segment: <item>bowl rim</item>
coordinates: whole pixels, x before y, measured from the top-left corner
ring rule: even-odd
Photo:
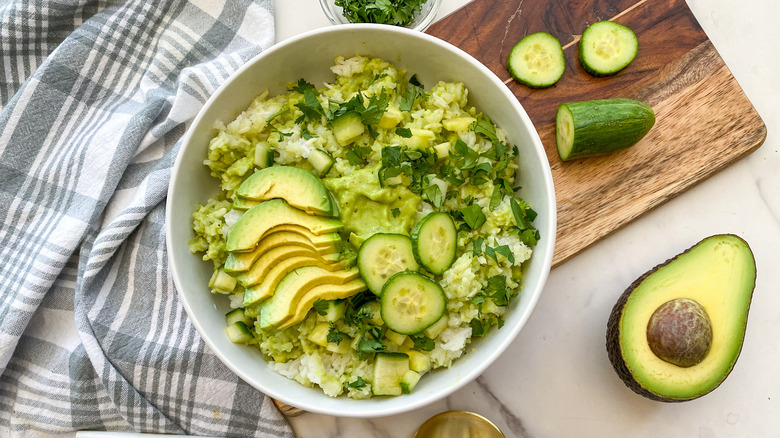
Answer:
[[[254,57],[241,66],[222,83],[206,101],[184,134],[171,173],[171,179],[168,188],[165,217],[166,247],[172,278],[179,298],[191,322],[208,348],[223,364],[240,378],[264,394],[278,401],[300,408],[307,412],[343,417],[360,418],[376,418],[398,414],[426,406],[450,395],[478,377],[505,351],[528,321],[536,306],[551,270],[557,226],[557,217],[555,193],[549,161],[536,129],[522,106],[506,85],[490,69],[463,50],[439,38],[411,29],[391,25],[362,23],[336,25],[315,29],[299,34],[274,45]],[[292,400],[283,393],[267,385],[247,373],[231,361],[215,340],[217,334],[206,332],[183,288],[182,272],[177,266],[173,248],[182,242],[173,242],[172,221],[174,198],[178,190],[174,183],[181,171],[182,158],[192,140],[197,127],[201,124],[206,113],[227,87],[256,63],[276,52],[300,41],[328,33],[349,32],[360,32],[364,30],[406,34],[411,37],[418,38],[452,52],[460,58],[469,63],[484,75],[506,96],[527,129],[533,144],[531,148],[542,165],[545,189],[544,194],[549,207],[547,220],[552,234],[535,246],[533,258],[542,258],[539,274],[534,285],[523,284],[523,291],[532,290],[527,309],[514,326],[505,326],[503,339],[482,363],[470,368],[453,383],[432,394],[414,399],[403,399],[407,402],[388,406],[382,405],[371,411],[343,412],[328,408],[328,403],[321,403]],[[321,392],[323,400],[331,398]]]

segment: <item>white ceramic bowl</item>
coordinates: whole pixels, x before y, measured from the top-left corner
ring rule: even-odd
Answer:
[[[210,98],[187,132],[174,167],[168,195],[166,218],[167,245],[173,278],[183,304],[193,323],[207,344],[232,371],[262,392],[280,401],[310,412],[349,417],[379,417],[409,411],[442,398],[479,376],[510,344],[528,319],[539,297],[551,266],[556,228],[556,209],[552,178],[546,155],[530,119],[508,88],[486,67],[461,50],[436,38],[403,28],[383,25],[351,24],[324,28],[306,33],[274,46],[247,63]],[[203,164],[209,141],[216,133],[215,121],[230,121],[246,108],[253,98],[267,88],[271,95],[284,93],[286,84],[302,78],[318,86],[334,78],[329,69],[337,55],[348,57],[357,54],[380,57],[406,69],[409,75],[415,74],[428,89],[438,80],[461,81],[468,87],[470,102],[487,114],[506,131],[511,142],[519,147],[519,195],[528,201],[538,213],[535,223],[542,236],[527,267],[522,292],[510,305],[502,328],[470,344],[475,349],[454,362],[451,368],[434,371],[424,376],[411,395],[395,397],[378,397],[368,400],[328,397],[318,388],[309,388],[269,371],[258,349],[231,343],[226,336],[224,315],[229,310],[227,298],[210,294],[207,284],[213,267],[189,251],[187,242],[192,237],[191,220],[195,207],[217,193],[217,184]]]
[[[427,0],[424,4],[412,23],[406,27],[415,30],[424,31],[432,24],[440,6],[441,0]],[[343,8],[335,5],[335,0],[320,0],[320,4],[326,16],[332,24],[350,24],[350,22],[343,14]]]

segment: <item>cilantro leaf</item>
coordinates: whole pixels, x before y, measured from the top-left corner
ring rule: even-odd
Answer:
[[[472,231],[478,228],[486,222],[486,218],[481,208],[478,204],[473,204],[463,209],[459,210],[462,215],[463,219]]]
[[[315,87],[303,79],[299,79],[298,83],[291,89],[304,95],[304,102],[295,105],[304,114],[296,120],[296,123],[301,123],[305,121],[313,121],[318,120],[325,115],[324,111],[317,97],[317,93]]]
[[[427,0],[407,0],[403,1],[383,0],[336,0],[335,4],[343,9],[343,14],[348,21],[353,22],[388,24],[403,26],[407,26],[413,22],[416,15],[422,10],[422,5]]]
[[[356,389],[361,389],[365,387],[366,387],[367,383],[362,377],[358,376],[356,380],[352,382],[344,384],[349,388]]]
[[[391,208],[391,213],[394,218],[399,216],[400,214],[400,209],[398,208],[393,208],[392,210]]]
[[[403,138],[411,138],[412,134],[411,129],[407,128],[397,128],[395,131],[396,134]]]
[[[328,301],[320,299],[316,301],[315,301],[313,305],[313,307],[318,314],[322,316],[326,315],[329,305]]]
[[[343,337],[345,334],[334,327],[331,327],[326,338],[328,343],[335,343],[337,344],[343,341]]]
[[[413,348],[418,350],[425,351],[432,351],[435,347],[435,342],[430,338],[424,335],[418,335],[416,336],[411,336],[412,341],[413,339],[414,344]]]

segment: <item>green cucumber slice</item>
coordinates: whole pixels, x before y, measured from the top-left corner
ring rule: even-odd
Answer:
[[[559,157],[564,161],[607,154],[632,146],[644,137],[654,124],[655,116],[651,107],[637,100],[621,98],[565,103],[559,106],[556,115],[556,141]]]
[[[412,244],[415,260],[427,270],[434,274],[439,275],[446,271],[453,263],[455,259],[457,246],[457,229],[454,221],[450,215],[444,212],[433,212],[424,217],[415,227],[412,233]]]
[[[416,272],[406,271],[394,275],[386,282],[380,297],[381,313],[382,319],[390,330],[400,334],[413,335],[418,334],[434,324],[444,315],[446,304],[446,297],[442,288],[437,282],[426,276]]]
[[[625,26],[609,21],[600,21],[592,24],[584,31],[579,43],[579,59],[582,66],[591,76],[600,77],[614,75],[631,63],[636,56],[638,49],[638,39],[632,30]]]
[[[507,68],[511,76],[520,83],[532,88],[544,88],[552,86],[562,77],[565,67],[565,59],[563,50],[558,39],[546,32],[539,32],[526,36],[515,45],[510,52],[507,61]]]
[[[411,239],[407,236],[400,234],[380,233],[371,236],[362,243],[358,252],[357,263],[360,274],[369,289],[376,295],[380,294],[386,281],[396,273],[408,270],[416,271],[420,268],[414,258]]]

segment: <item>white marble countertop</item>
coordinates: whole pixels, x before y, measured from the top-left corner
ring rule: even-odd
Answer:
[[[482,376],[441,402],[401,416],[373,419],[337,418],[307,413],[291,419],[297,437],[411,437],[415,429],[431,415],[454,408],[478,412],[493,420],[510,437],[700,437],[768,437],[780,434],[780,306],[780,139],[777,130],[780,125],[780,52],[775,44],[780,40],[779,12],[775,0],[688,0],[689,6],[768,127],[767,141],[755,152],[613,234],[553,270],[535,312],[515,342]],[[625,387],[611,367],[604,348],[607,317],[618,296],[639,275],[704,238],[715,233],[738,233],[754,250],[758,273],[743,351],[732,373],[716,391],[691,402],[670,404],[648,401]],[[276,0],[277,41],[329,23],[314,0]],[[443,0],[439,19],[466,4],[468,0]]]

